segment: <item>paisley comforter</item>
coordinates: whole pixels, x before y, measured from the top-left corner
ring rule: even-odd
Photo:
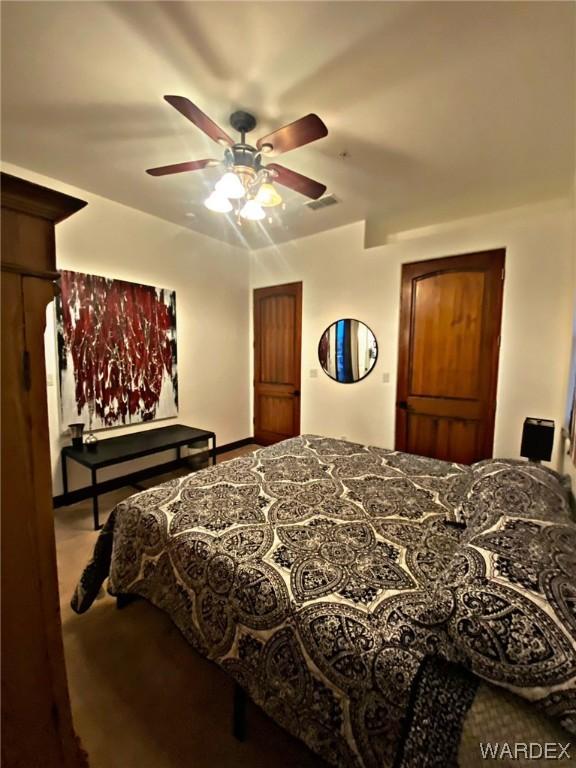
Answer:
[[[330,765],[368,768],[448,766],[461,762],[464,737],[487,709],[476,704],[489,698],[491,714],[498,712],[499,691],[480,682],[453,637],[455,597],[446,573],[462,586],[468,574],[476,581],[482,568],[477,554],[460,555],[462,531],[451,522],[475,479],[470,467],[314,436],[302,436],[139,493],[118,505],[110,515],[74,595],[73,608],[80,613],[88,609],[107,575],[111,594],[138,594],[168,613],[190,643],[232,675],[273,719],[300,738]],[[576,671],[567,641],[562,645],[564,672]],[[481,653],[472,630],[470,640]]]

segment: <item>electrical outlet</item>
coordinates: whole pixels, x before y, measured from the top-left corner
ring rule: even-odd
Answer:
[[[47,386],[54,386],[54,375],[51,373],[47,373],[46,378],[46,382]]]
[[[390,376],[389,372],[384,372],[382,375],[382,382],[386,384],[388,384],[390,381]]]
[[[310,369],[309,374],[310,378],[317,378],[318,376],[318,369]]]

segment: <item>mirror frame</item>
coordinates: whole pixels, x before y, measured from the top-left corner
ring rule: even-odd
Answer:
[[[379,354],[379,347],[377,338],[370,326],[369,326],[364,322],[352,317],[341,317],[329,324],[322,333],[319,340],[317,350],[317,356],[322,370],[327,377],[332,381],[338,384],[355,384],[367,378],[376,366]],[[367,328],[374,338],[376,353],[373,364],[369,370],[361,377],[352,381],[341,381],[333,377],[325,370],[320,357],[320,347],[322,340],[331,327],[342,320],[352,320],[361,324]]]

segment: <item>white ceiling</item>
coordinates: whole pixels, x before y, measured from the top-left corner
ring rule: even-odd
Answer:
[[[575,8],[573,3],[543,2],[265,2],[2,2],[2,97],[3,159],[227,241],[259,247],[377,216],[389,233],[569,193],[574,174]],[[199,158],[219,156],[222,150],[161,99],[164,94],[185,95],[228,131],[228,116],[237,107],[253,111],[259,120],[256,137],[312,111],[328,125],[329,137],[279,157],[277,161],[325,183],[341,203],[315,213],[302,206],[305,199],[293,192],[286,195],[287,208],[275,223],[245,225],[240,232],[226,217],[204,210],[202,201],[218,176],[218,169],[160,178],[145,175],[145,168]]]

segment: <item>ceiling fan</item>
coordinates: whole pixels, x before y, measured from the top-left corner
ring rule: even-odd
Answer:
[[[328,133],[326,126],[316,114],[309,114],[257,140],[255,147],[246,142],[246,135],[256,127],[256,118],[246,111],[235,111],[230,118],[230,124],[240,135],[240,141],[236,142],[186,97],[167,95],[163,98],[214,141],[226,148],[223,160],[207,159],[185,162],[150,169],[146,172],[154,177],[192,171],[223,164],[226,171],[205,203],[206,207],[217,212],[227,213],[236,210],[239,219],[260,220],[266,217],[265,208],[282,204],[282,198],[274,186],[274,182],[313,199],[321,197],[327,189],[325,185],[276,163],[262,164],[263,155],[273,157],[325,137]]]

